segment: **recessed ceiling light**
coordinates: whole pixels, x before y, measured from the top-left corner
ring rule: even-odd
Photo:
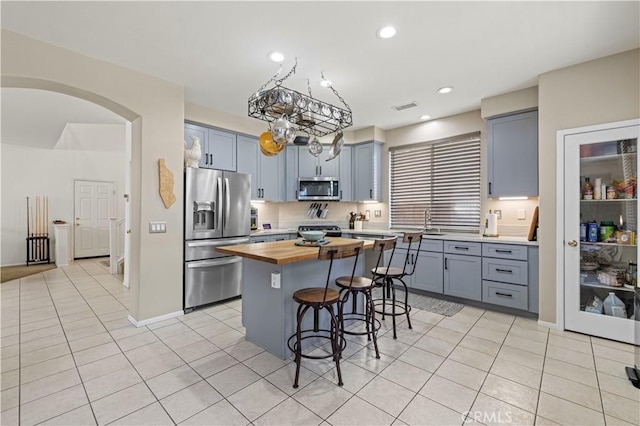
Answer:
[[[437,93],[442,94],[446,94],[452,92],[454,88],[451,86],[445,86],[438,89],[437,88]]]
[[[383,39],[387,39],[392,37],[395,36],[395,35],[397,31],[395,27],[391,26],[387,26],[380,28],[377,32],[377,37]]]
[[[331,86],[332,84],[332,82],[331,81],[326,79],[322,79],[319,84],[320,84],[320,86],[327,88]]]
[[[429,115],[423,115],[419,117],[421,118],[419,119],[423,120],[427,120],[432,117]]]
[[[275,51],[270,53],[269,54],[268,56],[271,61],[276,62],[281,62],[284,60],[284,56],[282,53]]]

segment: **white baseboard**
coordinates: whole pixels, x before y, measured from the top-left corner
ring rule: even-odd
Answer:
[[[129,314],[127,318],[131,323],[137,327],[142,327],[154,323],[166,320],[172,318],[184,315],[184,312],[181,310],[175,312],[143,320],[137,321]]]
[[[539,326],[549,328],[556,329],[560,329],[558,325],[555,323],[548,322],[539,320],[537,322]]]

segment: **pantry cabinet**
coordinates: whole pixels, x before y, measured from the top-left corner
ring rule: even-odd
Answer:
[[[237,142],[238,159],[237,166],[237,172],[251,175],[251,200],[278,201],[283,201],[285,192],[285,181],[283,178],[285,171],[284,155],[279,155],[270,157],[261,154],[258,143],[258,139],[250,137],[238,135]]]
[[[566,329],[597,336],[632,343],[639,337],[634,332],[639,326],[640,315],[637,296],[637,268],[638,256],[636,238],[638,230],[638,205],[636,179],[638,174],[637,149],[640,125],[638,120],[567,130],[558,132],[558,158],[559,174],[558,197],[559,215],[558,266],[563,283],[558,313],[559,321]],[[589,223],[590,237],[581,231],[581,224]],[[593,191],[589,186],[596,181],[601,185],[598,191]]]
[[[487,193],[489,198],[519,196],[538,197],[538,111],[529,111],[506,116],[487,119],[487,180],[488,184]]]

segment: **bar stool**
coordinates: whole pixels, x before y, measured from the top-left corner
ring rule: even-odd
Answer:
[[[397,340],[396,325],[396,316],[406,315],[409,329],[412,329],[410,318],[411,307],[408,302],[408,289],[406,284],[404,278],[414,274],[421,245],[422,239],[422,232],[411,233],[405,232],[402,240],[404,244],[408,244],[403,266],[402,268],[389,266],[385,267],[377,267],[372,270],[377,287],[382,287],[382,297],[378,299],[374,299],[374,306],[383,308],[375,311],[382,315],[382,320],[384,320],[386,315],[391,315],[393,323],[393,338]],[[396,301],[395,286],[394,280],[398,281],[402,284],[405,294],[404,301]],[[390,299],[391,313],[386,310],[387,299]]]
[[[288,347],[295,354],[296,372],[293,387],[297,389],[301,362],[301,358],[318,359],[332,358],[336,364],[339,386],[343,385],[340,367],[340,359],[342,350],[346,347],[346,342],[340,333],[340,323],[333,307],[339,304],[340,296],[338,291],[329,287],[331,272],[334,260],[355,257],[351,278],[355,273],[358,258],[358,254],[362,251],[364,242],[359,242],[337,245],[327,245],[319,247],[318,260],[330,260],[325,286],[306,288],[297,291],[293,294],[293,298],[298,304],[296,320],[296,333],[289,338]],[[331,342],[332,353],[325,355],[311,355],[302,353],[302,341],[312,338],[327,339]],[[320,329],[319,322],[319,313],[323,310],[328,310],[330,317],[330,329]],[[311,307],[313,311],[313,328],[302,330],[302,323],[304,315]]]
[[[377,333],[381,325],[379,321],[375,319],[375,308],[373,303],[372,290],[376,284],[373,277],[351,276],[343,276],[336,279],[336,286],[340,288],[340,293],[339,318],[341,322],[341,331],[342,335],[346,334],[353,335],[367,335],[368,341],[373,341],[376,354],[376,358],[380,358],[377,342]],[[378,253],[376,266],[376,270],[384,264],[384,253],[392,249],[390,260],[392,259],[396,244],[397,237],[387,239],[381,239],[375,240],[373,250]],[[350,321],[364,321],[365,331],[345,330],[345,320]],[[357,312],[357,302],[358,294],[362,294],[364,299],[364,313]],[[352,296],[352,311],[344,314],[344,305],[347,303],[350,296]]]

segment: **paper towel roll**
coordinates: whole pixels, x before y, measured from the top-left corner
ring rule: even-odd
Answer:
[[[498,237],[498,218],[497,214],[493,213],[489,213],[485,215],[485,230],[483,235],[487,236]]]

